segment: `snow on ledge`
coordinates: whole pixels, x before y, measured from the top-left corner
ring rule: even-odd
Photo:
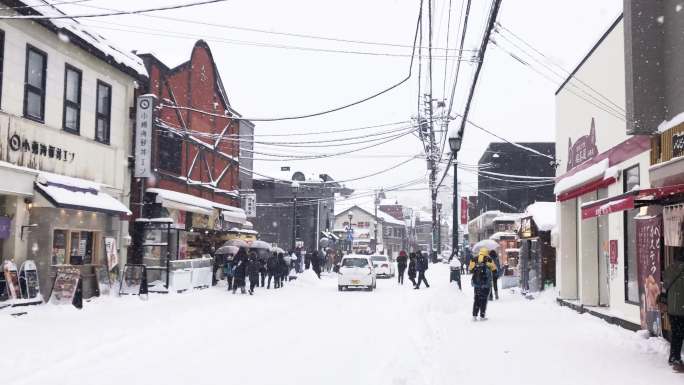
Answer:
[[[554,193],[557,196],[565,192],[585,184],[603,179],[608,169],[609,159],[606,158],[591,166],[572,175],[562,179],[555,184]]]
[[[666,120],[660,123],[657,128],[657,132],[659,133],[663,133],[668,130],[674,127],[684,123],[684,112],[682,112],[674,116],[670,121]]]

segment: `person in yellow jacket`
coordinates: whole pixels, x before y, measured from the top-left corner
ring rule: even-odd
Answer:
[[[481,320],[486,320],[486,310],[489,294],[492,284],[493,273],[497,267],[489,256],[489,250],[483,247],[479,250],[477,258],[470,260],[469,269],[471,273],[471,282],[474,289],[473,320],[477,320],[478,312]]]

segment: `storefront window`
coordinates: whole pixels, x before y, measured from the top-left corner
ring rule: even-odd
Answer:
[[[639,209],[635,209],[624,212],[624,238],[625,242],[624,251],[625,259],[624,263],[625,271],[625,298],[626,302],[639,303],[637,259],[636,236],[636,224],[634,218],[638,213]],[[623,171],[623,184],[624,192],[630,191],[639,185],[640,176],[638,164]]]
[[[97,245],[98,233],[89,231],[72,231],[59,229],[53,231],[52,257],[50,262],[54,265],[58,265],[67,263],[72,265],[97,264]],[[67,261],[67,249],[69,257]]]
[[[67,230],[54,230],[53,236],[52,257],[52,265],[60,265],[65,263],[66,250],[67,246]]]

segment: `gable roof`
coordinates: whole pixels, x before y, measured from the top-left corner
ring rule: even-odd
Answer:
[[[156,64],[166,77],[188,69],[192,64],[194,53],[197,49],[205,50],[210,59],[215,80],[214,87],[216,92],[219,96],[224,109],[228,111],[236,117],[241,117],[242,115],[232,108],[226,91],[216,64],[214,60],[213,55],[209,46],[204,40],[198,40],[194,45],[189,59],[186,61],[172,68],[169,67],[153,54],[151,53],[138,54],[148,71],[153,64]]]

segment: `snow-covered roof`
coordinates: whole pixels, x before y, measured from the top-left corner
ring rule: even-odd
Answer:
[[[124,67],[143,77],[148,77],[146,68],[141,58],[131,52],[128,52],[115,46],[102,36],[93,30],[87,28],[75,19],[69,18],[61,19],[43,19],[39,21],[48,27],[54,27],[60,38],[64,41],[68,41],[76,45],[81,45],[84,43],[96,52],[86,49],[97,56],[98,52],[104,60]],[[22,2],[31,8],[20,9],[21,13],[30,10],[45,16],[62,16],[66,14],[45,0],[23,0]],[[74,37],[81,41],[73,41]]]
[[[676,115],[670,120],[666,120],[662,122],[658,125],[657,130],[660,134],[670,129],[683,123],[684,123],[684,112],[680,112],[680,113]]]
[[[113,197],[105,193],[100,191],[101,184],[92,181],[44,172],[40,172],[36,181],[36,188],[53,204],[57,207],[61,207],[75,209],[83,209],[93,211],[103,212],[111,214],[120,214],[131,215],[130,210],[122,203]]]
[[[526,207],[526,215],[532,217],[539,231],[550,231],[555,226],[557,221],[556,216],[556,202],[536,202]]]
[[[515,232],[507,231],[500,231],[502,232],[497,232],[490,236],[489,239],[498,241],[499,240],[503,237],[515,237],[517,236]]]
[[[353,204],[349,205],[346,203],[353,203],[351,202],[340,201],[335,203],[334,215],[337,216],[355,207],[356,207],[366,212],[371,216],[375,216],[374,213],[375,211],[372,205]],[[403,226],[405,225],[405,222],[397,219],[390,215],[380,210],[377,210],[377,219],[389,223],[396,225]]]
[[[398,200],[395,198],[384,198],[386,199],[381,199],[379,205],[382,206],[389,206],[398,205]]]
[[[502,214],[497,216],[492,219],[492,222],[514,222],[520,219],[523,215],[524,214],[518,213],[500,213]]]

